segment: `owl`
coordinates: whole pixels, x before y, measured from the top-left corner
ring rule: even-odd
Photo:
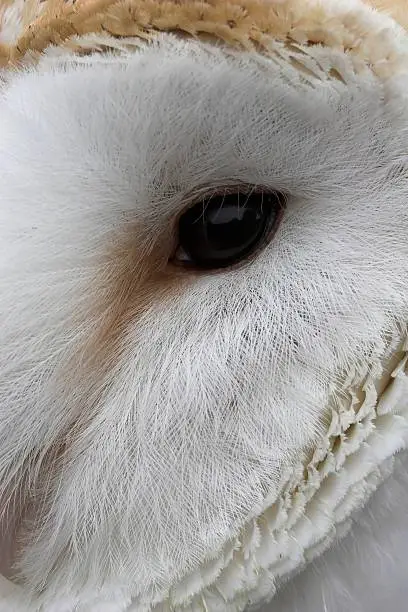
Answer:
[[[402,0],[0,0],[0,612],[240,612],[253,609],[280,612],[403,612],[406,595],[408,468],[408,4]]]

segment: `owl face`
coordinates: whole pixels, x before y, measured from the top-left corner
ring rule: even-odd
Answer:
[[[96,595],[156,598],[189,571],[219,551],[249,517],[259,512],[279,495],[283,475],[304,461],[324,434],[348,376],[384,359],[407,330],[408,134],[407,75],[380,80],[371,71],[358,78],[350,62],[323,78],[319,61],[299,67],[283,44],[279,61],[251,52],[240,52],[164,34],[153,43],[118,56],[52,57],[6,81],[0,99],[0,416],[0,473],[4,548],[9,549],[1,569],[48,603],[61,592],[69,601]],[[331,55],[338,63],[343,54],[332,50]]]

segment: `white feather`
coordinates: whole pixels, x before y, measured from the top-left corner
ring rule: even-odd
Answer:
[[[381,82],[368,75],[345,85],[329,80],[315,87],[296,78],[296,68],[168,37],[142,51],[111,61],[57,61],[14,77],[2,93],[0,103],[0,477],[3,499],[13,491],[24,498],[36,492],[34,524],[19,563],[20,579],[47,606],[58,596],[59,602],[90,601],[102,586],[119,612],[136,594],[153,599],[237,534],[244,520],[278,490],[283,469],[303,461],[306,453],[324,435],[329,400],[351,368],[366,366],[385,355],[390,337],[407,333],[408,189],[408,77]],[[141,317],[131,318],[121,337],[121,349],[105,374],[92,381],[81,375],[87,340],[100,323],[101,309],[108,309],[116,262],[106,265],[106,253],[129,236],[129,228],[143,226],[151,237],[160,237],[183,208],[190,194],[241,182],[287,192],[288,208],[276,237],[258,256],[239,269],[197,276],[180,285],[177,293],[153,301]],[[48,455],[79,417],[83,425],[49,475],[42,474]],[[147,258],[155,242],[134,231],[134,242]],[[3,518],[18,501],[12,496]]]

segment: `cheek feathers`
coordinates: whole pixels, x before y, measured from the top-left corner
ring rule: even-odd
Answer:
[[[81,362],[80,378],[85,379],[84,387],[89,389],[89,384],[98,381],[98,388],[103,387],[102,379],[118,364],[129,326],[136,327],[139,319],[151,308],[184,290],[187,284],[193,282],[193,275],[187,275],[181,270],[167,264],[174,248],[175,239],[171,231],[157,231],[131,224],[107,251],[105,259],[100,267],[99,277],[95,279],[95,286],[89,290],[90,301],[88,317],[92,321],[82,344],[78,350],[81,355],[80,359],[74,358],[74,362]]]

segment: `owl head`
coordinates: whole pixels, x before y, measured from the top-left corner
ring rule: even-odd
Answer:
[[[333,0],[2,0],[0,42],[0,542],[5,610],[59,612],[241,610],[273,596],[278,586],[329,546],[392,468],[392,456],[407,445],[408,223],[408,34],[404,2]]]

